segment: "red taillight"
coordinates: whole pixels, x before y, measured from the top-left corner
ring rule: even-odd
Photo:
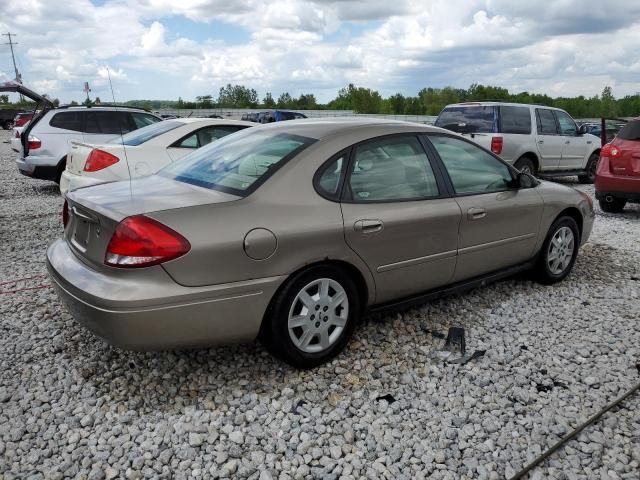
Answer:
[[[42,145],[41,141],[37,137],[30,135],[29,134],[28,141],[28,149],[30,150],[34,150],[40,148]]]
[[[165,225],[145,216],[133,216],[125,219],[119,223],[108,245],[105,257],[105,264],[109,266],[125,268],[145,267],[162,263],[179,257],[189,252],[191,246],[185,238]]]
[[[491,144],[491,151],[496,154],[501,154],[503,147],[503,137],[492,137]]]
[[[68,201],[65,199],[63,207],[62,214],[63,227],[66,228],[67,225],[69,220],[69,212]]]
[[[606,143],[602,148],[600,153],[600,157],[619,158],[621,155],[621,151],[617,146],[610,144],[612,143]]]
[[[84,171],[89,172],[94,172],[108,167],[118,162],[119,162],[119,158],[116,156],[102,150],[98,149],[93,149],[88,156],[84,167]]]

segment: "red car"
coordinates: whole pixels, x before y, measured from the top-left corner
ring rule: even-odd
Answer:
[[[32,111],[31,113],[18,113],[14,119],[14,127],[21,127],[23,126],[31,120],[33,116],[33,115]]]
[[[640,117],[628,122],[611,142],[602,147],[595,177],[595,193],[602,211],[616,213],[622,211],[628,202],[640,202]]]

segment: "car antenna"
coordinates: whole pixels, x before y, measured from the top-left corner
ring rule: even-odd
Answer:
[[[127,165],[127,169],[129,174],[129,185],[131,199],[133,197],[132,186],[132,176],[126,150],[126,146],[123,139],[122,124],[121,122],[118,122],[120,133],[121,144],[123,148],[125,159]],[[105,66],[107,73],[115,110],[118,112],[117,102],[116,101],[111,79],[109,67],[106,64]]]

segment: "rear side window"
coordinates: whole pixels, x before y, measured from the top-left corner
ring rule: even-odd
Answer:
[[[640,141],[640,121],[631,121],[623,126],[617,135],[619,139],[627,140]]]
[[[110,111],[88,111],[84,112],[86,116],[86,133],[101,134],[106,134],[117,135],[127,133],[134,129],[130,121],[128,112]]]
[[[547,109],[536,109],[536,117],[538,134],[558,135],[558,133],[555,118],[552,111]]]
[[[492,105],[490,106],[458,106],[446,107],[440,114],[436,120],[435,126],[443,128],[459,133],[493,133],[497,132],[497,107]]]
[[[500,106],[500,115],[501,133],[520,134],[531,134],[531,115],[529,107],[507,106]]]
[[[347,183],[348,191],[353,201],[358,202],[388,202],[425,199],[439,196],[439,191],[435,177],[428,158],[419,141],[414,137],[407,138],[386,138],[356,146],[352,168]]]
[[[83,112],[75,111],[67,111],[65,112],[61,112],[54,114],[49,123],[51,127],[80,132],[83,131]]]
[[[332,200],[338,200],[340,192],[340,181],[342,177],[342,173],[348,161],[348,151],[339,154],[321,168],[316,176],[315,184],[318,191],[321,195]]]

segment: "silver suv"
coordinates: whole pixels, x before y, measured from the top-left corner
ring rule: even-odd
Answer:
[[[66,166],[66,157],[71,140],[86,143],[104,143],[118,136],[162,120],[159,116],[149,113],[142,109],[120,106],[73,106],[55,107],[47,98],[32,91],[19,84],[0,85],[0,92],[5,91],[20,93],[42,105],[42,111],[34,117],[21,133],[21,153],[16,162],[20,173],[35,178],[60,182],[60,177]]]
[[[536,105],[496,102],[469,102],[445,106],[438,117],[434,125],[459,133],[497,154],[523,172],[544,176],[556,176],[577,175],[580,183],[593,183],[602,140],[586,132],[586,128],[577,126],[572,117],[566,112],[557,108]]]

